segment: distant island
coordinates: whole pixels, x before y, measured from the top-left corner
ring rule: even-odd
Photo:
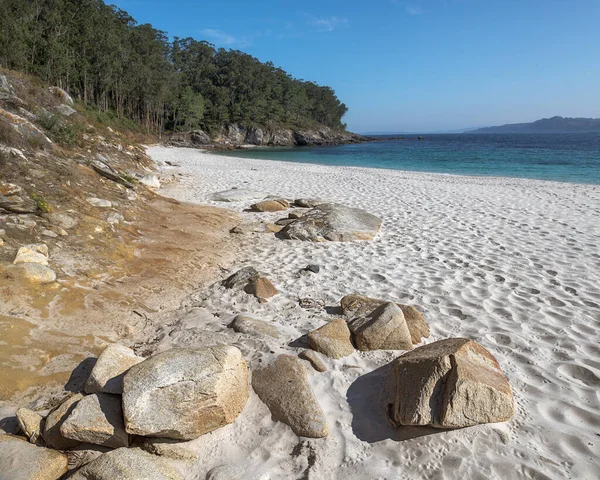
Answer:
[[[510,124],[481,128],[469,131],[468,133],[562,133],[585,132],[600,132],[600,119],[586,118],[569,118],[558,116],[542,119],[529,123]]]

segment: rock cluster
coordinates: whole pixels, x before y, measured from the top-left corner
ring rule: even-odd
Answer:
[[[26,280],[32,283],[44,284],[56,281],[56,274],[49,266],[49,253],[47,244],[33,244],[21,247],[18,251],[13,263],[17,275]]]
[[[260,303],[265,303],[271,298],[279,293],[269,279],[263,276],[253,267],[244,267],[233,274],[223,281],[222,284],[228,289],[238,288],[242,287],[245,292],[256,297]]]

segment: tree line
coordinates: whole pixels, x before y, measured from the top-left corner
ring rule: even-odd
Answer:
[[[270,62],[264,63],[238,50],[217,49],[210,43],[189,38],[174,38],[148,24],[138,24],[127,12],[98,0],[0,0],[0,67],[22,71],[38,76],[48,83],[59,86],[87,104],[139,123],[152,131],[203,129],[210,131],[228,123],[239,122],[249,125],[284,124],[303,126],[319,123],[335,128],[345,128],[342,119],[347,109],[331,88],[295,78]]]

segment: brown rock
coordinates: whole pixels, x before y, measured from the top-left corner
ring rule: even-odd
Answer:
[[[411,336],[402,311],[395,303],[385,303],[368,315],[364,317],[359,317],[349,322],[349,328],[355,336],[355,341],[358,348],[363,351],[376,350],[412,350],[412,345]]]
[[[514,413],[514,402],[511,388],[498,363],[492,354],[480,345],[468,339],[458,338],[442,340],[420,347],[395,359],[396,395],[392,418],[400,425],[429,425],[442,428],[460,428],[485,423],[501,422],[510,419]]]
[[[66,400],[52,411],[46,418],[46,420],[43,435],[45,442],[50,446],[58,450],[66,450],[77,446],[81,442],[74,440],[65,438],[60,431],[62,425],[75,408],[77,404],[84,396],[80,394],[75,394]]]
[[[36,412],[26,408],[19,408],[16,412],[16,416],[20,427],[22,431],[27,437],[31,443],[36,444],[41,437],[44,423],[44,420],[42,416]]]
[[[366,316],[372,312],[383,304],[387,303],[387,301],[372,298],[357,294],[351,294],[342,298],[340,303],[344,315],[349,319]],[[415,307],[408,305],[397,303],[404,315],[405,320],[411,335],[413,345],[420,343],[422,339],[430,337],[430,329],[422,315]]]
[[[352,354],[355,350],[351,340],[351,333],[344,319],[337,319],[313,331],[308,334],[308,344],[312,349],[324,354],[328,357],[338,359]]]
[[[265,277],[260,277],[255,280],[250,282],[245,288],[246,293],[254,295],[262,304],[272,297],[279,293],[270,281]]]
[[[298,356],[302,359],[308,361],[317,372],[323,372],[327,371],[327,367],[321,359],[318,353],[313,350],[303,350]]]
[[[106,347],[97,360],[87,381],[85,387],[85,392],[89,394],[100,392],[115,394],[122,394],[123,388],[123,377],[130,368],[144,360],[144,358],[138,357],[132,349],[118,344],[111,344]]]
[[[255,211],[262,212],[274,212],[287,210],[290,206],[289,202],[284,199],[273,199],[269,200],[265,200],[252,205],[251,204],[251,209]]]

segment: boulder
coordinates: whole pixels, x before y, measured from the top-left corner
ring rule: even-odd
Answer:
[[[161,185],[158,176],[154,174],[148,174],[140,178],[139,182],[147,187],[157,189],[161,187]]]
[[[198,454],[194,452],[191,448],[185,448],[186,442],[182,442],[178,440],[171,439],[151,438],[147,438],[139,447],[152,454],[178,460],[195,460],[198,458]]]
[[[65,453],[68,459],[68,466],[69,470],[75,470],[89,463],[105,453],[112,450],[109,448],[91,444],[81,444],[76,447],[66,452]]]
[[[49,88],[50,92],[52,93],[63,102],[68,105],[72,106],[74,103],[73,99],[66,91],[59,87],[53,86]]]
[[[287,355],[280,355],[274,362],[264,368],[253,371],[252,386],[259,397],[269,408],[275,420],[285,422],[299,436],[315,438],[321,438],[329,435],[329,429],[326,418],[316,398],[308,381],[307,373],[302,361],[295,356]]]
[[[13,87],[12,86],[5,75],[0,75],[0,92],[5,93],[11,94],[14,93]]]
[[[182,480],[181,476],[166,460],[137,448],[120,448],[104,454],[87,464],[70,477],[71,480]]]
[[[44,418],[36,412],[26,408],[19,408],[16,412],[16,417],[22,432],[25,434],[31,443],[36,444],[41,439],[44,422]]]
[[[237,315],[229,326],[231,328],[236,332],[260,337],[261,336],[268,336],[274,338],[279,338],[279,331],[275,326],[267,322],[243,315]]]
[[[126,429],[129,433],[144,436],[189,440],[233,422],[243,409],[248,397],[248,370],[239,350],[234,347],[221,346],[208,348],[189,348],[175,349],[158,354],[132,367],[124,377],[123,388],[123,405]]]
[[[401,356],[394,361],[394,367],[396,382],[396,397],[393,409],[393,420],[400,425],[429,425],[441,428],[460,428],[485,423],[492,423],[506,421],[514,415],[514,401],[510,385],[494,356],[482,346],[468,339],[455,338],[438,341],[418,348]]]
[[[6,212],[22,214],[31,213],[36,213],[38,209],[37,203],[28,196],[24,189],[15,184],[0,181],[0,211],[4,210]]]
[[[224,286],[229,289],[247,285],[250,282],[260,277],[259,272],[253,267],[244,267],[223,281]]]
[[[356,294],[351,294],[342,298],[340,303],[343,313],[347,319],[352,319],[368,315],[376,309],[388,301],[376,299]],[[405,320],[411,335],[413,345],[421,343],[422,339],[430,337],[430,329],[422,315],[415,307],[408,305],[397,303],[404,315]]]
[[[12,264],[33,263],[46,266],[48,265],[48,249],[47,245],[43,244],[34,244],[21,247],[18,251],[16,256]]]
[[[363,210],[336,204],[323,204],[315,207],[299,219],[283,228],[280,234],[287,239],[291,239],[320,242],[325,241],[337,241],[372,240],[379,230],[382,223],[381,219]]]
[[[345,320],[341,319],[337,319],[332,321],[321,327],[308,333],[308,344],[310,348],[319,352],[331,358],[338,359],[353,354],[355,350],[351,340],[351,333]]]
[[[324,363],[320,357],[318,353],[312,350],[303,350],[298,356],[302,359],[308,361],[317,372],[323,372],[327,371],[327,367]]]
[[[124,428],[123,415],[120,396],[103,393],[98,393],[83,397],[77,404],[73,411],[63,423],[60,428],[61,435],[66,438],[92,444],[113,448],[125,447],[129,446],[129,436]]]
[[[87,201],[89,203],[93,206],[99,208],[108,208],[112,207],[112,203],[110,201],[103,199],[95,198],[91,197],[93,198],[88,198]]]
[[[69,117],[78,112],[70,106],[65,104],[63,104],[56,107],[56,111],[61,115]]]
[[[225,202],[238,202],[247,201],[266,198],[266,194],[259,192],[246,189],[233,189],[225,191],[213,193],[210,198],[214,201]]]
[[[406,323],[402,310],[394,303],[385,303],[366,316],[356,318],[348,324],[351,331],[354,335],[355,342],[358,349],[363,351],[376,350],[411,350],[413,345],[410,332]]]
[[[228,464],[224,465],[220,465],[213,468],[207,473],[205,480],[270,480],[270,477],[268,473],[263,473],[247,472],[242,466],[233,464]]]
[[[78,219],[73,216],[66,213],[48,213],[44,215],[51,223],[67,230],[74,228],[79,224]]]
[[[98,358],[92,370],[85,386],[85,392],[89,394],[94,393],[101,392],[113,394],[122,394],[123,390],[123,378],[125,374],[132,366],[142,362],[144,358],[138,357],[132,349],[118,344],[111,344],[105,348]]]
[[[274,212],[287,210],[291,205],[284,199],[268,199],[251,205],[251,209],[258,212]]]
[[[25,440],[9,435],[0,435],[0,478],[7,480],[56,480],[62,477],[67,471],[67,457],[62,453],[46,448],[33,445]]]
[[[326,202],[320,199],[308,198],[302,198],[294,200],[294,203],[296,206],[304,208],[313,208]]]
[[[16,266],[14,269],[15,275],[31,283],[44,284],[51,283],[55,281],[57,277],[55,272],[50,268],[46,266],[35,263],[24,263]]]
[[[58,450],[65,450],[76,447],[81,442],[70,439],[64,437],[60,430],[63,423],[70,415],[75,408],[77,404],[84,396],[80,394],[75,394],[66,400],[52,411],[49,414],[46,418],[43,435],[44,440],[46,444]]]
[[[106,218],[107,223],[114,225],[118,224],[124,221],[124,216],[121,214],[117,212],[111,212]]]
[[[260,303],[265,303],[271,298],[279,293],[272,283],[265,277],[260,277],[247,284],[248,285],[244,289],[246,293],[254,295],[258,299]]]

